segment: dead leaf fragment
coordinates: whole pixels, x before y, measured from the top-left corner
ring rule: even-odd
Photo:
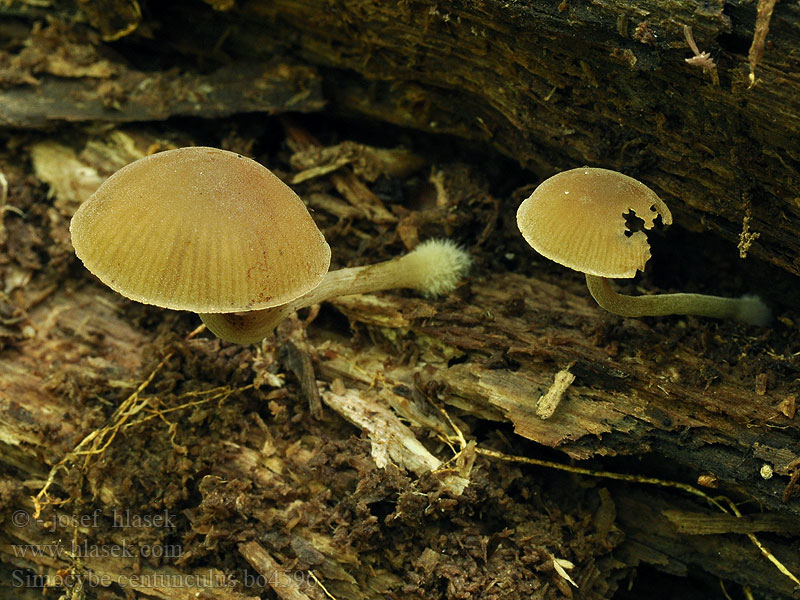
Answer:
[[[555,571],[564,579],[576,588],[579,587],[566,571],[573,569],[575,565],[570,561],[565,559],[557,558],[551,554],[550,555]]]

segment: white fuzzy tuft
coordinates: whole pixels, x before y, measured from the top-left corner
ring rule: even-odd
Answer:
[[[772,318],[772,314],[770,309],[758,296],[752,295],[744,295],[739,300],[740,305],[735,318],[739,321],[750,325],[763,326],[769,325]]]
[[[472,262],[470,255],[458,245],[449,239],[432,239],[422,243],[402,259],[404,269],[408,270],[410,276],[416,283],[413,287],[427,296],[437,296],[451,292],[468,271]]]

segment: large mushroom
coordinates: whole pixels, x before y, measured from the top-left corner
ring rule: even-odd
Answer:
[[[734,319],[754,325],[766,325],[770,319],[770,311],[760,299],[754,296],[732,298],[686,293],[633,296],[619,294],[612,289],[608,278],[633,278],[638,270],[643,270],[650,256],[649,244],[644,230],[632,231],[628,226],[628,217],[639,219],[643,230],[652,229],[658,217],[665,226],[673,221],[667,205],[648,187],[635,179],[612,170],[584,167],[559,173],[542,182],[520,206],[517,213],[517,224],[525,240],[540,254],[560,264],[584,273],[590,293],[601,307],[615,314],[632,317],[678,314]]]
[[[299,197],[275,175],[255,161],[231,152],[209,147],[189,147],[162,152],[137,160],[113,174],[75,213],[70,228],[74,249],[87,268],[112,289],[133,300],[162,307],[196,312],[217,337],[239,343],[253,343],[265,337],[293,310],[338,296],[401,287],[414,288],[433,295],[450,291],[470,266],[469,255],[449,241],[431,241],[400,258],[378,264],[329,272],[330,248]]]

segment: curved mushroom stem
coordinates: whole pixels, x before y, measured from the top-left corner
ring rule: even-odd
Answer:
[[[235,313],[203,313],[199,315],[206,327],[217,337],[223,340],[243,345],[255,343],[267,336],[277,325],[291,313],[290,306],[286,304],[261,310]]]
[[[719,318],[730,318],[752,325],[767,325],[771,318],[771,311],[759,297],[751,295],[746,295],[739,298],[731,298],[689,293],[683,293],[637,296],[622,295],[613,290],[607,278],[586,274],[586,282],[592,296],[601,307],[610,312],[622,316],[630,317],[675,315],[692,315]]]
[[[376,264],[342,269],[328,272],[319,285],[302,296],[286,304],[261,310],[237,313],[201,314],[201,318],[211,332],[221,339],[241,344],[255,343],[270,334],[277,325],[290,314],[296,310],[340,296],[368,293],[397,288],[413,288],[431,297],[450,292],[469,269],[472,260],[466,252],[450,240],[430,240],[421,244],[411,252],[401,257]]]

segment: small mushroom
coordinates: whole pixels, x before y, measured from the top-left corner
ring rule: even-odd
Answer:
[[[649,188],[634,178],[607,169],[583,167],[559,173],[541,183],[520,206],[517,213],[517,224],[524,238],[537,252],[558,263],[584,273],[590,293],[601,307],[615,314],[632,317],[678,314],[735,319],[749,324],[764,325],[770,321],[770,311],[757,296],[730,298],[687,293],[635,296],[621,295],[611,288],[608,278],[633,278],[637,270],[643,270],[650,255],[649,243],[643,230],[631,231],[628,221],[641,221],[641,229],[650,230],[658,217],[666,225],[672,224],[672,216],[666,204]]]
[[[257,162],[234,153],[209,147],[189,147],[158,153],[133,162],[110,176],[76,212],[70,225],[73,247],[85,266],[112,289],[131,299],[165,308],[197,312],[217,337],[239,343],[251,343],[262,339],[293,310],[340,295],[411,286],[432,294],[448,292],[468,269],[469,255],[450,242],[432,242],[401,258],[374,265],[329,272],[330,248],[299,197],[275,175]]]

